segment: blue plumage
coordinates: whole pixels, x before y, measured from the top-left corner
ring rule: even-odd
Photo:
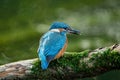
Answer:
[[[65,32],[61,33],[61,34],[57,32],[54,32],[50,31],[48,32],[44,35],[43,36],[41,39],[40,43],[39,50],[38,49],[39,56],[41,59],[42,69],[46,69],[47,68],[50,61],[54,59],[54,58],[57,54],[62,48],[64,45],[66,41],[66,35],[62,33],[66,33]]]
[[[66,33],[69,32],[75,34],[79,34],[79,32],[71,29],[72,28],[68,27],[70,26],[62,22],[54,22],[51,26],[49,30],[46,34],[44,34],[40,40],[40,44],[38,50],[38,54],[41,61],[41,66],[44,71],[45,68],[46,70],[51,60],[53,60],[56,56],[62,49],[64,46],[66,42]]]
[[[54,22],[49,29],[49,30],[54,29],[55,29],[61,28],[66,29],[71,27],[69,25],[62,22]]]

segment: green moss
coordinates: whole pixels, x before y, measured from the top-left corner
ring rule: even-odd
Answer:
[[[98,52],[97,54],[93,54],[91,58],[90,59],[91,62],[94,62],[94,67],[106,67],[108,68],[119,67],[116,65],[120,63],[120,56],[119,52],[113,51],[109,50],[111,49],[106,49],[106,50],[102,52]]]
[[[41,71],[40,62],[38,59],[37,61],[33,63],[33,66],[31,70],[32,70],[32,74],[34,74],[40,78],[40,76],[45,77],[47,76],[45,75],[48,75],[47,78],[51,76],[55,76],[59,75],[59,77],[62,77],[67,74],[71,72],[78,73],[93,74],[95,73],[93,72],[100,72],[101,70],[108,69],[108,70],[114,68],[120,68],[120,55],[119,53],[115,51],[111,51],[110,49],[106,49],[104,50],[98,51],[94,53],[93,51],[90,55],[88,50],[81,52],[71,52],[67,53],[62,57],[58,59],[51,61],[51,63],[49,65],[48,69],[44,71],[42,69]]]
[[[33,65],[32,70],[31,68],[32,74],[41,74],[38,72],[41,72],[40,65],[40,61],[38,60],[34,62]]]
[[[85,50],[85,51],[79,53],[75,52],[64,53],[66,54],[65,55],[59,59],[58,59],[51,61],[51,63],[49,65],[48,69],[51,68],[55,68],[59,67],[63,68],[67,68],[68,67],[72,69],[74,71],[79,71],[78,64],[79,66],[79,60],[88,56],[88,54],[89,50]],[[38,60],[34,62],[33,65],[32,70],[31,68],[32,74],[36,74],[37,75],[41,74],[41,70],[42,72],[41,68],[40,64],[41,64],[39,60]],[[59,72],[59,68],[58,69],[58,73]]]
[[[81,64],[82,62],[82,66],[80,67],[82,70],[82,71],[90,73],[96,72],[94,71],[98,72],[106,70],[111,70],[115,68],[118,69],[120,68],[120,56],[119,52],[115,51],[111,51],[111,49],[107,48],[109,49],[104,49],[106,50],[102,51],[95,53],[92,54],[87,61],[82,60]]]

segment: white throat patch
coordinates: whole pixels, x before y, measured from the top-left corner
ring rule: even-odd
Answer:
[[[56,32],[60,32],[60,30],[58,29],[51,29],[50,31]]]

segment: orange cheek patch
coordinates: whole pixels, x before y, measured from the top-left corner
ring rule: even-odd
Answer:
[[[59,31],[61,32],[65,30],[60,28]]]

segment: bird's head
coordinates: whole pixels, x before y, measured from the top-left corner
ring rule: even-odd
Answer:
[[[49,30],[57,29],[61,31],[65,31],[69,33],[76,34],[80,34],[80,31],[72,29],[68,24],[61,22],[54,22],[51,26]]]

